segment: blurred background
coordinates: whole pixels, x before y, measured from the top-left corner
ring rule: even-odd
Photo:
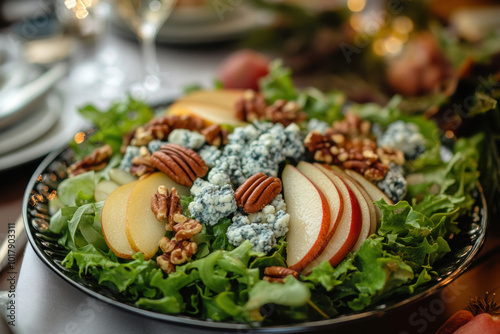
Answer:
[[[197,87],[258,88],[258,79],[269,72],[272,60],[278,58],[293,71],[294,82],[300,87],[313,86],[323,91],[337,92],[337,98],[356,103],[374,102],[384,107],[398,93],[397,106],[408,113],[423,113],[435,119],[441,127],[443,140],[452,140],[457,136],[471,134],[479,130],[487,134],[486,145],[482,145],[484,165],[490,170],[499,170],[498,145],[499,120],[497,103],[500,93],[498,82],[500,77],[500,5],[495,0],[442,0],[438,1],[374,0],[177,0],[0,0],[0,97],[4,105],[0,107],[0,171],[4,171],[41,157],[57,146],[68,141],[86,124],[77,112],[78,107],[88,103],[102,107],[129,94],[157,105],[171,101],[185,91]],[[500,185],[500,171],[486,177],[485,184]]]

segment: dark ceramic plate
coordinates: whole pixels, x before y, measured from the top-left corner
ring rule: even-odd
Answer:
[[[23,205],[23,216],[28,238],[35,251],[44,263],[69,283],[88,294],[100,300],[125,310],[147,317],[181,325],[227,330],[231,329],[242,330],[242,324],[212,322],[185,316],[172,316],[138,308],[121,300],[119,294],[113,293],[110,289],[97,285],[95,281],[87,280],[79,277],[76,270],[68,269],[61,265],[67,251],[57,243],[57,236],[48,231],[50,216],[47,205],[49,200],[55,196],[57,187],[60,181],[67,177],[66,168],[72,161],[72,151],[67,147],[51,153],[41,164],[31,179],[26,192]],[[354,312],[326,320],[300,323],[283,326],[262,327],[257,330],[263,332],[282,332],[287,333],[312,330],[344,324],[355,320],[381,316],[385,313],[433,294],[460,276],[468,267],[478,253],[484,241],[487,227],[487,212],[485,199],[479,184],[474,194],[476,201],[472,216],[463,218],[459,223],[462,232],[454,237],[450,242],[451,252],[436,263],[434,267],[438,274],[438,278],[418,288],[413,295],[394,297],[361,312]]]

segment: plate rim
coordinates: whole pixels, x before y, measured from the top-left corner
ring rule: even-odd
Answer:
[[[387,313],[437,293],[463,274],[470,266],[484,245],[489,224],[487,204],[481,184],[477,181],[476,185],[481,205],[481,217],[478,225],[482,227],[479,237],[475,241],[462,264],[448,275],[421,292],[388,306],[383,304],[376,308],[364,312],[342,315],[329,319],[304,322],[288,325],[284,325],[253,327],[246,324],[238,323],[218,322],[180,315],[172,315],[160,313],[144,309],[109,298],[85,286],[65,275],[57,265],[38,246],[33,233],[34,229],[28,220],[28,207],[31,193],[40,175],[66,150],[70,149],[67,144],[53,151],[42,161],[33,174],[27,186],[22,203],[22,215],[25,229],[30,245],[43,263],[72,286],[97,299],[109,305],[138,315],[176,325],[198,328],[226,330],[250,330],[264,333],[291,333],[329,328],[350,323],[356,320],[365,320],[382,316]]]

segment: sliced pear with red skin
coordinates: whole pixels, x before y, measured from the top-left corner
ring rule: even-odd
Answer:
[[[158,172],[139,180],[135,185],[128,200],[126,215],[126,232],[127,238],[132,249],[137,252],[142,252],[145,259],[150,259],[155,255],[158,249],[158,243],[165,234],[165,228],[164,223],[159,222],[156,218],[151,209],[151,197],[156,193],[159,186],[163,185],[170,190],[175,187],[180,195],[189,196],[189,188],[176,183],[163,173]]]
[[[366,191],[371,198],[372,202],[380,201],[380,199],[384,199],[387,204],[394,204],[385,193],[380,190],[377,186],[355,171],[346,169],[345,173],[351,177],[361,185]],[[375,205],[377,216],[377,224],[381,219],[381,212],[379,206]]]
[[[326,240],[329,241],[335,232],[338,226],[344,210],[344,199],[335,185],[323,172],[313,165],[304,161],[300,161],[296,168],[305,175],[310,180],[315,184],[318,189],[322,191],[326,198],[330,209],[331,221],[329,231]]]
[[[125,259],[131,259],[132,255],[136,253],[132,248],[129,243],[126,232],[126,217],[128,200],[138,180],[125,185],[121,186],[112,192],[107,198],[102,209],[101,216],[101,225],[104,238],[109,248],[119,257]]]
[[[344,208],[342,217],[338,227],[322,254],[311,263],[303,272],[307,274],[316,266],[326,260],[328,260],[332,266],[336,265],[341,262],[352,249],[358,240],[361,230],[362,223],[360,206],[354,194],[342,179],[335,174],[332,170],[321,164],[314,164],[314,166],[320,169],[337,187],[344,200]]]
[[[343,175],[347,178],[351,180],[357,187],[365,199],[368,204],[368,206],[370,213],[371,222],[370,235],[376,233],[378,226],[378,215],[377,211],[378,207],[379,206],[375,205],[373,200],[363,186],[353,178],[347,174],[347,169],[343,170],[339,169]]]
[[[358,251],[361,245],[368,237],[371,233],[372,227],[372,219],[369,204],[356,184],[352,179],[348,176],[337,166],[331,165],[333,166],[329,166],[335,174],[344,180],[348,187],[353,192],[357,199],[361,210],[362,223],[361,230],[360,234],[356,243],[352,249],[353,252]]]
[[[297,271],[301,271],[315,259],[324,249],[327,243],[326,238],[329,232],[331,219],[329,206],[325,195],[302,173],[296,168],[287,164],[282,174],[283,191],[285,200],[287,204],[287,212],[290,216],[289,226],[289,230],[287,234],[287,262],[289,267]]]

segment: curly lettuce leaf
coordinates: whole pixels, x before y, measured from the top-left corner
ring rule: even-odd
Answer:
[[[81,205],[85,203],[94,202],[94,194],[95,186],[97,182],[96,174],[93,170],[85,173],[77,175],[71,178],[67,178],[60,183],[57,190],[57,194],[59,199],[63,205],[68,206],[77,206]]]
[[[245,304],[244,309],[248,311],[254,311],[266,304],[270,303],[274,304],[294,307],[295,306],[301,306],[307,303],[311,296],[311,293],[308,287],[304,284],[291,276],[287,276],[284,280],[284,284],[273,282],[273,283],[266,281],[260,281],[249,291],[249,301]]]
[[[97,131],[87,140],[81,144],[72,143],[71,145],[75,152],[76,158],[82,158],[92,151],[95,147],[104,144],[109,144],[112,148],[114,153],[118,153],[122,142],[123,136],[135,128],[144,124],[153,118],[154,112],[146,103],[128,96],[127,99],[113,103],[107,110],[101,110],[92,105],[88,105],[81,108],[78,111],[82,117],[90,121],[97,127]]]
[[[478,143],[481,139],[480,135],[468,139],[464,138],[459,139],[455,145],[453,157],[446,163],[442,162],[439,167],[421,169],[408,178],[410,180],[417,178],[418,182],[409,182],[408,187],[407,198],[421,198],[429,193],[442,196],[440,201],[452,201],[446,205],[459,208],[458,215],[464,214],[468,212],[474,203],[472,192],[475,188],[480,176],[478,169],[479,152],[476,148]]]

